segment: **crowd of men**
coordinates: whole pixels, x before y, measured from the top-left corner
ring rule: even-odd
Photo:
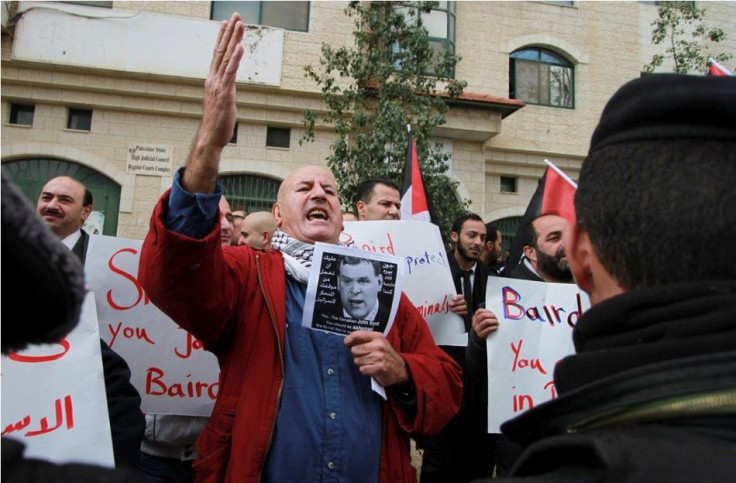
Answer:
[[[736,79],[656,74],[626,83],[610,99],[592,136],[575,197],[576,224],[555,213],[541,213],[520,229],[524,253],[518,265],[503,268],[502,231],[471,212],[452,224],[449,266],[456,293],[450,307],[463,320],[468,346],[438,346],[420,313],[403,293],[389,333],[359,330],[345,336],[306,329],[301,323],[315,243],[337,244],[345,223],[335,178],[324,166],[307,165],[293,171],[282,182],[272,212],[232,211],[218,181],[220,157],[232,134],[236,118],[236,72],[244,55],[242,18],[237,13],[221,26],[207,79],[200,127],[187,160],[155,207],[141,253],[138,277],[152,302],[216,356],[221,370],[219,395],[209,418],[143,413],[126,363],[101,341],[110,423],[117,466],[140,468],[150,481],[197,482],[288,481],[456,482],[497,479],[547,481],[734,481],[736,475],[736,324],[736,262],[723,245],[736,238]],[[486,304],[488,278],[500,276],[546,283],[574,283],[590,297],[591,308],[580,317],[571,333],[576,351],[558,362],[553,373],[558,396],[504,423],[498,436],[487,432],[489,382],[486,340],[504,327]],[[91,194],[80,181],[64,176],[47,181],[38,199],[37,214],[83,265],[89,236],[80,228],[94,206]],[[380,268],[365,259],[341,261],[339,285],[342,315],[370,320],[383,314],[376,295],[383,283]],[[388,180],[370,179],[359,185],[352,209],[357,220],[400,220],[400,189]],[[411,461],[410,439],[424,450],[420,476]],[[3,464],[10,446],[3,437]],[[3,209],[3,248],[7,241]]]

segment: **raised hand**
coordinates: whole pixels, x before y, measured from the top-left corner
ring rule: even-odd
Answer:
[[[238,13],[234,13],[229,21],[223,21],[216,42],[210,69],[205,83],[203,111],[201,123],[189,157],[182,181],[184,188],[191,192],[214,193],[221,153],[232,137],[236,119],[236,91],[235,82],[237,71],[244,53],[242,42],[244,27],[241,17]]]

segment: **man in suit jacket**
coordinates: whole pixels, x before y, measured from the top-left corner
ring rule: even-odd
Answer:
[[[143,414],[140,409],[141,401],[139,393],[130,382],[131,373],[125,360],[100,339],[102,360],[114,454],[116,466],[126,465],[138,468],[140,446],[145,426]],[[93,195],[82,183],[68,176],[59,176],[48,181],[42,190],[37,203],[37,211],[47,225],[71,251],[77,255],[83,266],[85,262],[89,236],[82,228],[84,221],[90,216],[93,206]]]
[[[493,460],[494,440],[487,432],[486,415],[478,410],[483,404],[475,398],[486,394],[475,395],[465,375],[465,347],[451,346],[441,346],[443,350],[452,356],[463,368],[464,393],[460,411],[439,434],[423,439],[419,444],[424,450],[421,478],[421,483],[444,482],[450,481],[459,483],[468,482],[474,479],[492,475],[493,467],[487,463]],[[484,307],[487,281],[489,274],[488,268],[478,259],[484,248],[486,233],[486,226],[478,214],[468,213],[457,218],[452,225],[451,238],[455,248],[448,258],[457,293],[463,295],[467,306],[466,310],[453,310],[463,318],[466,332],[471,331],[472,316],[477,309]]]

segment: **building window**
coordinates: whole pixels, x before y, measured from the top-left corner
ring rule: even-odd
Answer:
[[[235,174],[231,175],[225,175],[220,178],[224,193],[233,210],[243,210],[249,213],[257,211],[271,211],[272,207],[275,202],[281,181],[256,175],[248,175]]]
[[[230,141],[229,140],[229,144],[237,144],[238,134],[238,123],[236,123],[234,127],[234,129],[232,137]]]
[[[91,131],[92,109],[81,109],[69,108],[68,112],[67,129],[86,131]]]
[[[441,63],[446,51],[454,54],[455,50],[455,1],[440,1],[436,7],[430,12],[421,14],[422,24],[428,32],[428,38],[433,54],[432,64],[437,65]],[[408,24],[415,25],[416,19],[408,16],[410,10],[406,7],[400,7]],[[433,72],[429,72],[426,74],[449,78],[454,77],[454,70],[440,74]]]
[[[31,105],[17,104],[13,103],[11,106],[9,122],[11,124],[19,125],[32,126],[34,117],[35,106]]]
[[[515,177],[501,176],[500,181],[500,191],[503,193],[517,193],[517,178]]]
[[[290,144],[290,128],[280,128],[268,126],[267,129],[267,133],[266,146],[269,147],[285,148],[289,148]]]
[[[24,158],[2,163],[2,171],[4,175],[11,177],[30,202],[35,206],[42,189],[48,180],[58,176],[68,176],[78,180],[90,190],[93,196],[93,212],[82,227],[89,233],[95,233],[111,236],[117,236],[118,222],[120,210],[121,186],[106,175],[98,171],[72,161],[56,158]]]
[[[510,56],[510,98],[520,99],[527,103],[566,108],[574,108],[574,97],[573,93],[574,79],[573,65],[560,55],[548,50],[540,48],[525,48],[513,52]]]
[[[65,1],[63,2],[59,2],[57,3],[75,4],[79,5],[95,7],[104,8],[109,8],[111,9],[113,5],[113,1]]]
[[[244,23],[269,26],[289,30],[307,32],[309,24],[310,1],[212,1],[211,20],[228,20],[234,12],[240,12]]]

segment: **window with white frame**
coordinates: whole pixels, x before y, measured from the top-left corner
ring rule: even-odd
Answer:
[[[310,1],[212,1],[211,20],[228,20],[234,12],[241,13],[244,23],[269,26],[289,30],[307,32],[309,24]]]
[[[574,108],[574,69],[572,63],[559,54],[547,49],[536,47],[526,47],[513,52],[510,56],[510,97],[514,99],[522,99],[525,103],[567,108]]]
[[[455,2],[451,1],[440,1],[437,6],[428,13],[421,13],[422,25],[427,29],[430,46],[433,52],[433,58],[439,62],[446,52],[455,53]],[[416,18],[409,17],[409,9],[406,7],[402,7],[398,10],[402,12],[408,24],[409,23],[416,24]],[[454,71],[438,74],[442,77],[450,78],[454,77]],[[438,73],[430,72],[427,74],[434,75]]]

